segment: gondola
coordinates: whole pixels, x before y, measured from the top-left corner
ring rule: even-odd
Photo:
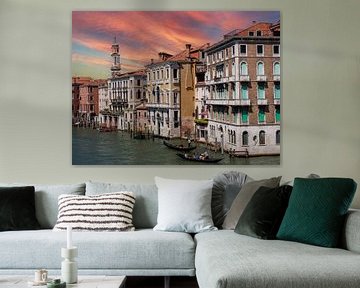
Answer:
[[[210,163],[215,163],[219,162],[225,158],[210,158],[212,157],[207,158],[195,157],[194,155],[190,155],[179,153],[177,153],[178,156],[185,160],[197,162]]]
[[[165,140],[164,139],[163,144],[166,146],[172,149],[178,150],[179,151],[183,151],[185,152],[193,150],[197,147],[195,146],[190,146],[190,147],[182,145],[182,144],[177,145],[169,142]]]

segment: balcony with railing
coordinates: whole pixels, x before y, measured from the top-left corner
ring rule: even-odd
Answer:
[[[256,78],[258,82],[266,82],[267,80],[267,76],[265,75],[257,75],[257,78]]]
[[[148,103],[145,105],[149,108],[160,108],[171,109],[169,108],[174,109],[179,109],[180,107],[180,105],[178,104],[162,103]]]
[[[258,97],[257,102],[257,104],[260,105],[268,105],[268,100],[266,99],[259,99]]]
[[[197,64],[195,70],[196,68],[196,73],[203,73],[207,71],[207,66],[204,64]]]
[[[229,104],[231,105],[238,106],[250,106],[251,102],[250,103],[250,99],[232,99],[234,100],[229,100]]]
[[[250,76],[248,75],[240,75],[240,81],[243,82],[249,82],[250,80]]]

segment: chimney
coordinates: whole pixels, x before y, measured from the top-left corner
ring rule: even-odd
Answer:
[[[154,62],[154,59],[152,57],[151,59],[151,64],[155,63]]]
[[[189,44],[184,45],[186,46],[187,53],[187,57],[190,59],[191,58],[190,55],[191,48],[191,44],[187,43]]]

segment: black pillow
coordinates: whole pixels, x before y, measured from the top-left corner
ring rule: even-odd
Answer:
[[[235,231],[236,233],[263,239],[275,239],[287,207],[292,189],[292,186],[285,185],[276,188],[260,187],[255,193],[249,202],[241,216],[236,226]]]
[[[31,230],[40,228],[35,212],[35,188],[32,186],[26,186],[24,187],[0,187],[0,231],[23,230]]]

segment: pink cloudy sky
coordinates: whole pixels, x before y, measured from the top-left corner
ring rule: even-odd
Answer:
[[[141,11],[103,12],[74,11],[72,15],[72,76],[90,76],[96,78],[106,78],[110,76],[109,69],[111,65],[111,45],[115,36],[120,47],[122,70],[124,72],[140,69],[150,62],[151,58],[157,59],[159,51],[174,54],[184,49],[186,43],[191,43],[194,47],[208,43],[212,44],[221,40],[223,35],[235,29],[243,29],[251,25],[253,21],[274,23],[280,19],[280,13],[276,11],[265,12],[261,11],[247,12],[209,12],[203,11],[149,12]]]

